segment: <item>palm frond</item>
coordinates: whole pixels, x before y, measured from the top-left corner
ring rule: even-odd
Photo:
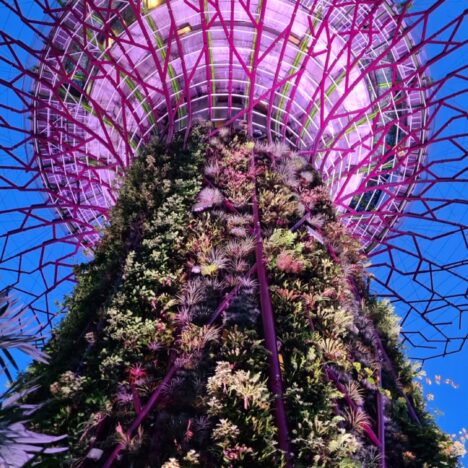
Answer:
[[[54,454],[63,452],[68,449],[64,447],[44,447],[47,445],[52,444],[64,439],[67,436],[52,436],[38,433],[28,430],[22,422],[16,422],[0,427],[0,461],[3,466],[7,466],[13,468],[20,468],[35,458],[38,453],[49,454]]]
[[[14,385],[12,388],[0,396],[2,402],[0,408],[0,466],[7,466],[11,468],[19,468],[31,461],[40,453],[45,454],[54,454],[66,451],[67,447],[50,447],[48,446],[64,439],[67,435],[57,436],[53,436],[39,433],[29,430],[25,425],[32,413],[39,408],[40,405],[31,405],[19,403],[25,396],[35,391],[39,387],[35,386],[25,389],[16,391],[18,387]]]
[[[5,373],[10,382],[14,379],[10,370],[12,366],[15,370],[19,369],[14,356],[14,352],[22,352],[32,359],[41,362],[47,362],[47,358],[46,354],[37,348],[36,344],[39,338],[40,329],[39,326],[33,324],[33,317],[26,317],[24,311],[18,310],[15,306],[15,301],[11,299],[8,295],[4,294],[0,296],[0,370]]]

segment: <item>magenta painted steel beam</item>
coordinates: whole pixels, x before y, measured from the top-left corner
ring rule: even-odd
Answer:
[[[294,466],[291,457],[292,455],[287,418],[287,412],[284,399],[284,391],[280,361],[278,347],[278,338],[276,333],[275,316],[272,304],[266,267],[266,260],[264,250],[263,237],[261,223],[261,217],[258,200],[257,187],[255,183],[252,198],[252,209],[254,228],[256,263],[257,276],[259,285],[260,307],[261,314],[264,333],[265,346],[268,351],[269,379],[269,383],[270,389],[274,397],[275,418],[278,431],[278,448],[283,452],[287,467]],[[251,159],[250,172],[255,178],[256,168],[255,156],[252,152]]]

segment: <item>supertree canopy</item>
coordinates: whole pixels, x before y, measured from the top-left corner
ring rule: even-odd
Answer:
[[[20,2],[0,0],[3,9],[20,20],[30,37],[11,31],[0,32],[1,87],[7,97],[0,105],[2,130],[0,165],[0,270],[2,287],[21,298],[25,316],[36,321],[45,340],[58,322],[58,310],[69,311],[50,343],[51,367],[35,366],[45,389],[37,396],[54,400],[34,421],[38,429],[58,435],[71,428],[70,463],[122,463],[133,466],[281,466],[424,466],[456,466],[451,445],[428,419],[398,344],[398,331],[388,302],[377,302],[375,295],[392,303],[401,318],[401,336],[412,357],[422,360],[459,351],[468,337],[463,319],[467,289],[465,216],[466,156],[463,128],[466,66],[457,65],[463,46],[464,13],[445,23],[438,16],[444,1],[432,1],[422,9],[389,0],[96,0]],[[62,307],[53,304],[77,281],[75,292]],[[95,259],[78,269],[84,253]]]
[[[187,136],[196,117],[224,125],[246,122],[248,133],[257,138],[282,141],[295,148],[320,171],[342,220],[367,251],[375,272],[374,288],[394,302],[403,318],[403,339],[417,349],[414,356],[422,359],[459,350],[466,339],[462,321],[466,292],[463,249],[452,249],[452,245],[466,246],[463,218],[463,134],[457,123],[465,117],[461,100],[465,67],[456,68],[450,60],[462,47],[463,14],[439,29],[432,25],[442,3],[438,1],[419,12],[408,3],[368,0],[298,1],[116,1],[32,2],[36,10],[23,12],[19,2],[0,2],[35,34],[34,47],[13,33],[2,32],[3,87],[11,94],[2,106],[2,125],[11,135],[2,145],[2,228],[1,267],[9,285],[29,296],[24,300],[46,329],[54,316],[53,293],[74,279],[71,268],[81,246],[92,248],[108,218],[108,209],[114,204],[119,180],[136,154],[155,134],[170,140],[181,130]],[[431,76],[430,67],[445,71]]]

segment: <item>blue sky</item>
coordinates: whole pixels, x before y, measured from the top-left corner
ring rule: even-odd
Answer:
[[[434,395],[433,401],[428,402],[428,406],[434,413],[437,420],[443,429],[449,433],[458,433],[464,426],[468,426],[468,374],[467,370],[468,354],[466,347],[463,351],[445,358],[428,361],[425,367],[427,377],[432,383],[426,383],[426,377],[422,379],[426,392]],[[466,0],[447,0],[445,4],[429,25],[429,28],[435,28],[447,22],[461,12],[466,5]],[[0,28],[9,32],[13,32],[27,42],[32,41],[32,37],[19,21],[6,11],[5,6],[0,6]],[[452,58],[442,66],[431,68],[431,74],[436,77],[444,73],[446,67],[456,67],[462,65],[467,61],[462,52]],[[35,201],[26,197],[22,199],[6,200],[0,195],[0,205],[5,206],[20,203],[26,204]],[[4,103],[15,104],[14,96],[0,89],[0,100]],[[434,0],[415,0],[414,5],[417,9],[427,7],[432,4]],[[0,129],[0,141],[10,141],[16,137],[5,133],[4,129]],[[444,247],[448,255],[460,248],[460,245],[452,243]],[[25,4],[25,10],[31,9],[32,14],[35,10],[33,2],[21,0],[21,5]],[[0,75],[7,76],[10,71],[0,64]],[[429,57],[437,51],[435,45],[433,49],[429,48],[426,53]],[[466,193],[452,193],[452,196],[466,197]],[[4,275],[0,280],[0,288],[7,279]],[[17,119],[19,126],[23,124],[22,120],[11,115],[12,119]],[[441,376],[441,384],[436,383],[436,376]],[[67,290],[66,286],[60,291],[61,295]],[[443,383],[447,379],[451,379],[449,384]],[[468,38],[468,30],[463,33]],[[444,151],[440,146],[437,151]],[[468,108],[467,102],[464,108]],[[466,131],[466,126],[462,130]]]
[[[440,359],[431,360],[427,362],[424,368],[432,384],[427,384],[424,377],[423,381],[426,393],[434,394],[434,400],[428,402],[428,406],[433,412],[440,426],[449,433],[457,433],[464,427],[468,427],[468,350],[466,346],[463,350],[456,354]],[[439,13],[433,17],[428,26],[429,30],[437,28],[459,15],[467,5],[466,0],[446,0],[445,4],[439,9]],[[431,76],[437,77],[441,76],[449,69],[454,69],[466,65],[467,52],[466,47],[443,63],[430,69]],[[452,196],[467,200],[466,184],[463,189],[452,187]],[[455,242],[444,245],[447,255],[465,247]],[[427,7],[432,4],[433,0],[416,0],[414,4],[416,9]],[[464,100],[459,100],[459,105],[468,110],[468,98],[465,94]],[[467,133],[468,127],[466,120],[459,128],[460,132]],[[426,54],[430,57],[436,52],[437,46],[427,49]],[[468,39],[468,29],[466,21],[461,36]],[[445,379],[452,379],[459,388],[455,389],[451,384],[444,384]],[[458,91],[461,83],[453,84],[448,91]],[[457,214],[458,219],[468,219],[466,207],[463,214]],[[436,374],[441,376],[441,384],[434,383]],[[443,155],[444,146],[434,149]],[[468,466],[468,455],[464,458],[465,466]],[[438,410],[445,414],[437,416]]]

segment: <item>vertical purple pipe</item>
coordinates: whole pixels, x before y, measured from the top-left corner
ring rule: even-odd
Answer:
[[[176,364],[173,364],[164,378],[153,393],[148,401],[137,416],[128,430],[126,434],[130,437],[138,428],[143,421],[159,400],[165,387],[172,379],[178,367]],[[118,444],[113,451],[103,466],[103,468],[110,468],[117,459],[121,451],[126,447],[122,444]]]
[[[257,275],[259,283],[261,312],[264,332],[265,344],[268,351],[269,369],[269,378],[270,388],[275,397],[275,413],[278,430],[278,436],[279,448],[284,452],[286,460],[286,466],[291,467],[292,465],[288,427],[285,407],[284,402],[284,396],[280,365],[277,346],[277,338],[275,327],[274,318],[265,264],[259,208],[256,187],[254,188],[252,199],[252,204],[254,223],[254,230],[256,242],[256,259]],[[255,175],[255,157],[252,151],[251,164],[252,174]]]
[[[377,407],[378,429],[378,436],[381,444],[380,449],[381,455],[380,468],[386,468],[386,462],[385,457],[386,459],[385,448],[385,428],[384,403],[382,394],[380,390],[382,386],[382,373],[379,369],[379,388],[377,392]]]

